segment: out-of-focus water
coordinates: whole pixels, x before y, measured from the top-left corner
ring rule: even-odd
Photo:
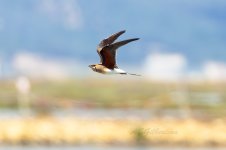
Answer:
[[[95,146],[94,147],[90,146],[76,146],[72,147],[62,146],[58,147],[52,146],[24,146],[26,147],[20,146],[5,146],[1,147],[0,145],[0,150],[225,150],[225,148],[206,148],[208,147],[200,148],[196,148],[192,147],[188,148],[184,147],[109,147],[105,146],[101,147]]]
[[[102,119],[106,118],[123,119],[149,119],[161,116],[168,117],[183,118],[188,117],[188,112],[181,110],[173,110],[167,109],[159,111],[160,110],[150,109],[124,109],[116,108],[112,109],[98,108],[90,109],[80,108],[76,108],[74,109],[66,109],[68,110],[62,109],[50,110],[49,112],[52,116],[59,117],[63,117],[67,116],[83,118],[90,119]],[[9,109],[0,109],[0,119],[7,118],[18,118],[23,117],[23,113],[17,110]],[[28,114],[28,115],[33,116],[37,112],[35,112],[31,110]],[[193,112],[193,113],[198,114],[197,112]]]

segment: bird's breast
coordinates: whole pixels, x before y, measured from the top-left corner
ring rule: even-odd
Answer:
[[[114,74],[114,71],[110,69],[106,68],[104,68],[104,73],[107,74]]]

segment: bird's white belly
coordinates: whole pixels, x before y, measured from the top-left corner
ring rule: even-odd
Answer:
[[[123,70],[118,68],[111,69],[113,70],[109,69],[106,68],[106,70],[105,68],[106,74],[116,74],[127,73]]]

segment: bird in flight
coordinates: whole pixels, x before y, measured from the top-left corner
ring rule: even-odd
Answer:
[[[101,73],[104,74],[113,74],[134,75],[139,76],[141,75],[130,73],[129,73],[119,68],[116,63],[116,50],[120,47],[133,41],[139,40],[139,38],[134,38],[121,41],[117,42],[114,43],[114,42],[118,37],[124,33],[125,33],[125,30],[118,32],[105,39],[101,41],[97,48],[97,53],[99,54],[100,58],[100,64],[93,64],[88,66],[95,72]]]

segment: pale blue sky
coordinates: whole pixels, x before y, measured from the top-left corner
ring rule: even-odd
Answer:
[[[226,62],[226,0],[111,0],[97,0],[93,1],[87,0],[17,0],[0,0],[0,59],[11,66],[11,62],[15,56],[20,53],[31,53],[49,59],[75,60],[87,64],[94,62],[99,61],[96,52],[96,46],[100,40],[111,34],[120,30],[126,29],[127,33],[120,38],[122,39],[140,37],[140,41],[131,44],[123,48],[120,52],[119,59],[122,64],[129,64],[141,65],[148,54],[156,49],[151,49],[157,45],[159,50],[168,53],[180,53],[187,59],[189,68],[194,68],[209,60]]]

